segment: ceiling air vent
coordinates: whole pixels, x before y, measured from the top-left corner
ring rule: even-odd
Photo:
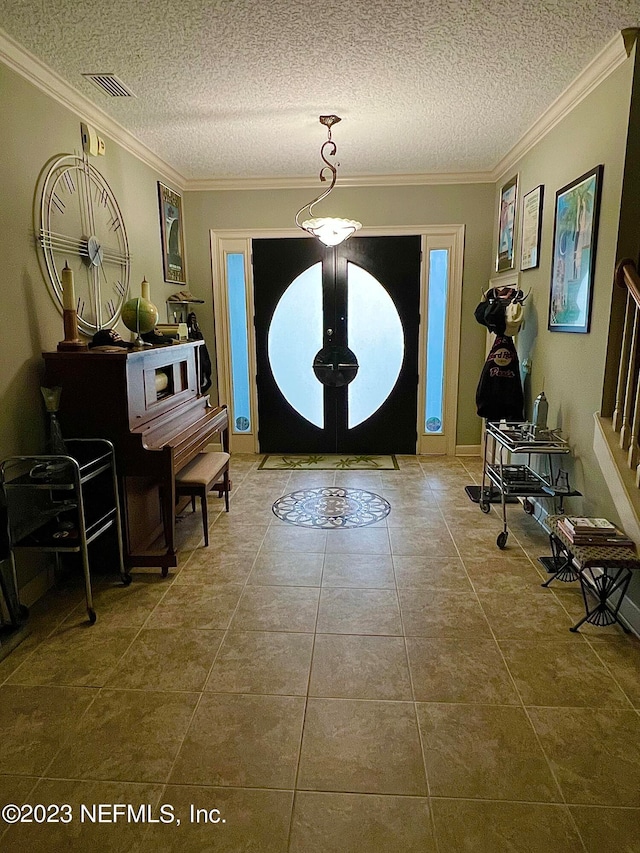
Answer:
[[[108,95],[111,97],[136,97],[134,93],[114,74],[110,73],[84,73],[81,75],[91,81]]]

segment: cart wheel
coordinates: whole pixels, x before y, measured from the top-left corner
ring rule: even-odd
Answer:
[[[480,508],[483,513],[487,514],[490,512],[491,506],[490,508],[490,503],[486,501],[481,501],[480,504]]]
[[[132,578],[131,574],[127,573],[125,573],[122,577],[122,581],[124,586],[128,586],[132,583]]]
[[[25,605],[21,604],[19,606],[19,615],[20,619],[25,620],[27,620],[29,616],[29,609]]]
[[[168,567],[162,567],[161,574],[162,577],[165,578],[168,576]]]
[[[89,623],[92,625],[96,622],[97,616],[95,611],[91,608],[89,610],[88,608]]]
[[[526,514],[532,515],[534,512],[534,504],[529,499],[525,499],[523,502],[523,509]]]
[[[497,546],[502,550],[506,547],[508,536],[508,532],[502,531],[498,536],[496,542]]]

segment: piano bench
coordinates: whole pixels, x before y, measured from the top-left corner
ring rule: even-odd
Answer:
[[[222,489],[225,501],[225,510],[229,512],[229,465],[230,455],[225,452],[202,452],[197,456],[177,474],[175,480],[176,496],[190,496],[192,500],[192,506],[195,510],[195,497],[200,497],[204,532],[205,546],[209,546],[208,526],[207,495],[222,475],[223,480]]]

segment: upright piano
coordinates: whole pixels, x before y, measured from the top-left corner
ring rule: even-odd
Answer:
[[[202,340],[131,350],[109,347],[77,352],[45,352],[45,385],[63,388],[58,416],[64,437],[107,438],[114,444],[122,498],[126,566],[160,566],[165,576],[169,568],[177,566],[175,531],[175,475],[217,437],[228,452],[228,419],[226,406],[212,407],[207,396],[199,393],[199,350]]]

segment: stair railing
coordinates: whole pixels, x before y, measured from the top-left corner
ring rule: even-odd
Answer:
[[[637,470],[640,460],[640,276],[633,260],[624,259],[617,264],[615,275],[615,283],[626,290],[626,305],[616,389],[615,405],[612,420],[613,430],[619,434],[619,444],[621,449],[627,453],[627,465],[633,470]]]

